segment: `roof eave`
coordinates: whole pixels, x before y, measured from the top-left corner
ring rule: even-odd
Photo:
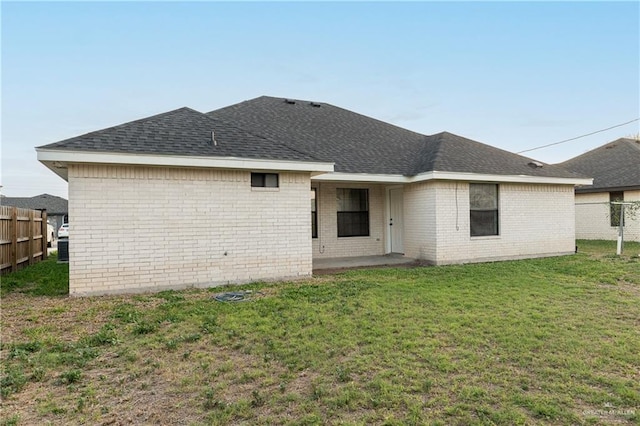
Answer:
[[[627,186],[622,186],[600,187],[593,187],[589,186],[585,187],[576,187],[575,192],[578,193],[588,193],[609,192],[632,191],[640,190],[640,185],[631,185]]]
[[[459,172],[445,172],[431,171],[412,176],[406,176],[398,174],[378,174],[356,173],[328,173],[317,177],[313,180],[323,181],[366,182],[376,183],[403,184],[433,180],[445,180],[479,182],[529,183],[534,184],[586,185],[591,185],[594,180],[590,178],[564,177],[551,177],[524,175],[505,175]]]
[[[175,167],[213,168],[220,169],[234,169],[288,171],[310,172],[314,175],[333,172],[334,168],[334,163],[319,162],[245,158],[235,157],[195,156],[188,156],[153,154],[141,154],[79,151],[36,148],[37,154],[37,159],[59,176],[68,181],[67,165],[73,163],[107,164]]]

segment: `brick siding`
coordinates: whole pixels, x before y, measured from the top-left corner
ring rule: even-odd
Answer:
[[[310,276],[313,258],[381,255],[385,253],[386,219],[386,185],[310,181],[309,173],[280,173],[280,188],[250,188],[250,172],[244,171],[129,166],[69,165],[70,259],[70,295],[116,293],[212,286],[260,280]],[[438,264],[458,263],[557,255],[572,253],[575,245],[575,209],[573,187],[568,185],[499,184],[499,208],[500,236],[470,237],[469,186],[467,182],[433,181],[404,185],[404,247],[406,256]],[[337,238],[336,188],[365,188],[369,190],[370,236]],[[310,186],[318,189],[318,238],[311,239]]]
[[[596,193],[588,193],[576,194],[576,238],[585,239],[617,240],[618,235],[618,226],[612,227],[610,220],[610,212],[609,203],[610,199],[609,192],[600,192]],[[624,231],[624,241],[640,241],[640,211],[634,216],[626,216]],[[634,191],[624,191],[624,201],[640,201],[640,190]]]
[[[385,254],[384,241],[384,219],[385,191],[383,185],[324,182],[313,182],[311,186],[317,189],[318,205],[318,238],[313,238],[313,258],[332,258],[377,255]],[[357,188],[369,190],[369,215],[370,235],[366,237],[337,237],[337,197],[336,188]]]
[[[308,173],[280,173],[280,188],[250,188],[250,172],[242,171],[124,166],[69,165],[70,259],[70,295],[78,295],[135,292],[173,288],[203,287],[268,279],[310,276],[312,267],[309,204],[310,177]]]
[[[450,182],[436,181],[405,186],[404,195],[405,227],[405,255],[422,259],[435,264],[459,263],[547,256],[572,253],[575,247],[574,206],[573,186],[568,185],[499,184],[499,236],[470,237],[469,184],[465,182]]]

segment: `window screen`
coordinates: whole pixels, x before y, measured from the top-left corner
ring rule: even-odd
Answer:
[[[272,173],[251,173],[251,186],[256,187],[275,188],[279,187],[278,174]]]
[[[337,219],[338,237],[369,236],[369,220],[368,189],[350,189],[352,188],[343,189],[339,188],[337,191]]]
[[[310,193],[311,199],[311,222],[312,228],[311,230],[312,234],[312,238],[318,238],[317,215],[317,192],[316,188],[312,188]]]
[[[474,184],[473,182],[470,186],[470,236],[482,236],[499,235],[498,222],[498,184]]]
[[[610,225],[613,227],[618,227],[620,224],[620,215],[622,206],[620,205],[610,204]],[[621,191],[609,192],[610,198],[610,203],[616,202],[620,202],[624,200],[624,192]]]

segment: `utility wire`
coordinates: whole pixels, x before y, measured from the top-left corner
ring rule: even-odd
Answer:
[[[561,144],[588,136],[599,133],[619,127],[638,121],[640,121],[640,117],[635,119],[634,119],[624,123],[619,124],[603,129],[579,136],[567,139],[549,144],[517,152],[519,154],[532,151],[537,150],[548,147]]]

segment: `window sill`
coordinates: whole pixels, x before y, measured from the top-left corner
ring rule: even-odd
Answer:
[[[279,192],[281,188],[277,187],[251,187],[251,191],[260,192]]]
[[[501,235],[489,235],[487,236],[471,236],[470,239],[473,240],[497,240],[501,239]]]
[[[366,239],[371,238],[370,234],[369,236],[338,236],[337,238],[341,239],[348,238],[357,238]]]

